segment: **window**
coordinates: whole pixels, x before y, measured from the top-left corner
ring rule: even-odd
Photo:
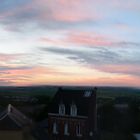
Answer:
[[[82,136],[81,132],[81,128],[79,123],[76,127],[76,135],[78,136]]]
[[[85,91],[84,96],[85,97],[90,97],[92,93],[91,91]]]
[[[65,123],[64,128],[64,135],[69,135],[68,125],[69,124]]]
[[[56,122],[54,122],[53,127],[53,132],[54,134],[58,134],[58,127]]]
[[[89,136],[93,137],[91,136],[93,136],[93,132],[91,131],[90,130]]]
[[[75,104],[72,104],[71,107],[70,112],[71,116],[77,116],[77,108]]]
[[[59,107],[59,114],[61,115],[65,115],[65,105],[64,104],[60,104]]]

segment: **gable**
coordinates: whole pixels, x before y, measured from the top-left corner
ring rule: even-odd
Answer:
[[[20,125],[19,125],[7,115],[8,116],[6,116],[2,119],[0,121],[0,130],[17,130],[21,129]]]
[[[89,108],[92,108],[91,99],[95,98],[94,99],[95,103],[96,101],[96,97],[94,89],[64,89],[60,88],[57,92],[51,104],[49,111],[49,113],[54,113],[58,114],[59,108],[59,104],[62,103],[65,105],[65,111],[66,115],[70,115],[70,108],[72,104],[75,104],[77,107],[77,115],[80,116],[88,116],[89,110]],[[93,104],[94,106],[94,103]]]

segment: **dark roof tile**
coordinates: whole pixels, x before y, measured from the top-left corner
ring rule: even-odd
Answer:
[[[20,129],[25,126],[27,125],[31,125],[32,122],[33,121],[28,118],[22,113],[15,108],[11,105],[8,105],[7,109],[3,111],[0,115],[0,129],[3,130],[15,130]]]

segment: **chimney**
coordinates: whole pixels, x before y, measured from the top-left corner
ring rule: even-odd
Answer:
[[[8,114],[11,113],[11,112],[12,107],[10,103],[8,106]]]

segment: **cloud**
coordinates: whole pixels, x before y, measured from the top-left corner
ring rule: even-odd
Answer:
[[[113,45],[113,41],[112,41],[101,35],[96,35],[96,33],[88,32],[83,32],[79,33],[70,33],[68,36],[68,37],[67,41],[71,43],[77,44],[85,46],[85,45],[88,46],[109,46]]]
[[[136,47],[140,46],[140,42],[134,42],[126,41],[122,41],[116,40],[111,37],[108,37],[104,35],[100,35],[94,32],[72,32],[68,34],[67,37],[66,41],[70,43],[77,44],[81,46],[81,45],[84,46],[99,47],[106,47],[104,46],[109,47],[128,47],[128,46],[132,47],[132,46]]]
[[[0,78],[0,86],[12,85],[14,83],[10,81],[5,79]]]
[[[15,0],[11,1],[9,0],[5,1],[3,0],[1,1],[0,10],[0,20],[6,27],[6,29],[10,29],[14,31],[19,31],[19,28],[23,30],[29,26],[27,25],[31,25],[36,27],[39,26],[40,28],[55,29],[74,28],[74,25],[75,26],[79,27],[81,23],[81,25],[85,25],[86,23],[94,25],[94,23],[101,23],[109,14],[110,16],[110,11],[107,10],[111,8],[112,11],[115,11],[119,9],[127,9],[131,8],[131,10],[139,9],[139,7],[140,3],[136,0],[127,2],[119,0],[108,0],[107,2],[103,0],[96,1],[94,0],[83,0],[81,3],[81,0],[70,0],[72,1],[64,0],[52,0],[54,1],[46,0]]]
[[[138,77],[136,76],[140,77],[140,66],[139,65],[135,65],[131,64],[132,65],[127,65],[123,64],[125,65],[121,65],[117,64],[119,65],[115,65],[111,64],[113,65],[104,65],[94,66],[94,68],[98,69],[98,70],[109,73],[113,73],[124,74],[132,75]]]
[[[22,85],[26,84],[25,85],[34,83],[34,80],[39,79],[44,79],[42,78],[47,76],[45,75],[51,75],[55,74],[55,75],[59,73],[58,71],[52,68],[50,68],[43,66],[26,67],[18,67],[18,66],[14,68],[9,66],[10,67],[2,67],[0,70],[0,76],[2,80],[2,84],[0,85]]]
[[[127,75],[140,76],[140,72],[139,74],[140,69],[139,64],[140,66],[140,60],[139,51],[136,55],[136,52],[135,52],[135,56],[133,56],[134,53],[130,51],[130,53],[128,48],[127,47],[124,53],[124,49],[120,48],[118,49],[117,47],[115,50],[111,48],[99,47],[101,48],[97,47],[91,48],[91,47],[84,49],[86,48],[79,48],[75,49],[71,48],[55,47],[51,47],[43,48],[41,46],[40,50],[47,53],[48,52],[54,53],[54,54],[62,56],[73,61],[75,61],[80,65],[87,67],[90,69],[96,69],[103,72],[110,73],[126,74]],[[134,48],[133,51],[135,51],[137,51],[138,50]],[[124,54],[125,52],[125,56]]]
[[[74,59],[73,60],[76,58],[81,61],[81,60],[88,64],[122,64],[135,64],[133,63],[138,64],[140,63],[139,59],[140,61],[139,51],[138,53],[137,48],[133,48],[133,52],[134,51],[133,53],[131,49],[130,51],[130,53],[128,48],[125,48],[125,51],[123,47],[117,48],[119,47],[115,48],[101,47],[93,47],[95,48],[89,47],[82,47],[78,48],[70,47],[72,48],[56,47],[50,47],[44,48],[46,47],[40,47],[39,49],[43,51],[50,52],[55,53],[53,54],[63,55],[70,59]],[[137,55],[133,56],[134,52]],[[125,52],[125,56],[124,54]]]
[[[44,27],[49,29],[52,28],[56,29],[57,28],[65,28],[75,26],[79,26],[80,22],[82,24],[86,22],[93,22],[97,20],[95,19],[99,19],[98,15],[93,10],[93,8],[88,8],[88,11],[84,4],[90,4],[84,0],[83,5],[79,0],[75,2],[76,1],[67,2],[69,1],[64,1],[56,0],[52,1],[46,0],[40,0],[42,1],[34,0],[25,1],[21,0],[19,3],[17,0],[12,2],[8,1],[7,3],[3,1],[1,2],[0,13],[0,21],[9,29],[14,29],[15,31],[19,29],[23,29],[28,27],[28,25],[32,24],[36,26],[39,24],[40,27],[44,28]],[[93,12],[92,13],[92,14],[89,13]]]
[[[31,69],[34,65],[33,61],[31,64],[31,60],[35,58],[32,58],[32,54],[18,53],[10,53],[12,54],[4,53],[0,53],[0,70],[4,70],[4,71],[17,69],[21,70],[19,69]]]
[[[18,58],[23,56],[25,54],[19,54],[15,53],[17,54],[12,54],[0,53],[0,61],[10,61],[14,59],[18,59]]]
[[[128,10],[139,11],[140,9],[139,10],[140,2],[136,0],[130,1],[127,2],[127,4],[125,0],[109,0],[110,5],[115,8],[118,8],[122,10]]]
[[[60,55],[64,55],[65,57],[74,61],[79,61],[77,62],[89,65],[97,64],[99,65],[105,63],[114,63],[119,56],[120,55],[116,53],[104,48],[92,48],[80,49],[82,48],[78,49],[64,48],[52,47],[48,47],[50,48],[39,48],[43,51],[49,52]]]
[[[101,73],[113,75],[139,76],[140,54],[139,48],[140,46],[139,37],[138,39],[139,33],[135,30],[139,24],[138,17],[139,5],[140,3],[136,0],[126,2],[125,0],[82,0],[60,0],[1,0],[0,9],[0,29],[4,32],[0,35],[1,41],[1,52],[28,52],[28,54],[8,54],[0,53],[0,76],[3,77],[3,82],[17,83],[28,83],[46,81],[48,81],[44,79],[51,78],[48,80],[53,81],[61,82],[61,75],[64,79],[64,83],[68,81],[69,75],[77,78],[86,71],[83,71],[78,74],[79,71],[73,72],[75,68],[83,67],[94,71],[100,71],[99,77]],[[122,77],[115,83],[119,83],[124,78]],[[38,49],[42,51],[36,50],[37,46],[43,46]],[[103,76],[101,81],[105,82],[104,76]],[[89,81],[93,82],[94,80],[89,78]],[[130,20],[133,16],[135,20]],[[80,79],[75,81],[80,83]],[[70,82],[75,82],[72,78]],[[111,79],[107,80],[110,84]],[[68,69],[72,66],[71,70]],[[133,79],[129,77],[128,79]]]
[[[4,71],[15,70],[25,70],[32,69],[32,66],[13,66],[15,67],[11,66],[0,66],[0,71]]]

